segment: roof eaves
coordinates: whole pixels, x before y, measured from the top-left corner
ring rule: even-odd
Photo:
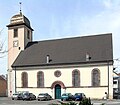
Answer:
[[[106,63],[110,65],[111,64],[113,64],[113,60],[106,60],[102,61],[90,61],[82,62],[78,62],[64,63],[50,63],[42,64],[28,65],[12,65],[12,68],[23,67],[29,67],[42,66],[54,66],[57,65],[55,66],[61,65],[59,66],[64,65],[68,65],[81,64],[87,64],[100,63]]]

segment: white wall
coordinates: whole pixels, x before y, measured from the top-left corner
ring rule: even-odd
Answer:
[[[66,89],[62,89],[62,93],[67,92],[69,92],[73,94],[76,92],[83,92],[89,97],[94,98],[98,98],[100,99],[104,97],[106,91],[108,94],[108,66],[92,66],[88,67],[83,67],[63,68],[41,69],[37,69],[25,71],[28,73],[28,89],[27,87],[26,89],[19,88],[21,87],[21,73],[26,70],[21,70],[17,71],[16,75],[17,79],[17,87],[20,87],[16,89],[18,90],[16,91],[20,91],[24,90],[32,92],[37,95],[42,92],[47,92],[53,96],[54,99],[54,89],[52,89],[50,88],[52,84],[56,81],[62,81],[67,88]],[[100,71],[100,86],[102,87],[92,87],[91,84],[91,72],[94,68],[98,68]],[[80,72],[80,86],[83,86],[80,88],[72,88],[72,71],[76,69],[78,69]],[[37,72],[39,71],[43,71],[44,73],[44,84],[45,88],[37,88]],[[109,86],[109,98],[112,98],[113,90],[112,70],[112,66],[109,66],[109,81],[110,79]],[[60,70],[62,74],[61,75],[60,77],[56,77],[55,78],[54,73],[56,70]],[[31,88],[29,88],[29,87],[33,87]]]

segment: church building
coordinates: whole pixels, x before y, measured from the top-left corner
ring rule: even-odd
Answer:
[[[20,12],[19,14],[15,15],[10,19],[10,23],[7,25],[8,29],[8,94],[9,98],[13,93],[20,91],[28,91],[33,93],[37,96],[40,93],[48,93],[55,99],[59,99],[63,93],[73,93],[71,94],[80,93],[85,93],[86,97],[101,99],[105,96],[105,93],[107,93],[109,99],[113,99],[113,54],[112,37],[112,33],[103,34],[87,36],[74,37],[59,39],[48,40],[38,41],[33,41],[33,28],[31,27],[29,19]]]

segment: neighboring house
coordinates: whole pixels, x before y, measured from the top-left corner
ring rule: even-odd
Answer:
[[[120,77],[113,77],[113,91],[117,91],[116,92],[118,91],[118,87],[119,79]]]
[[[113,91],[119,92],[118,91],[120,92],[120,73],[118,73],[114,72],[113,75]]]
[[[118,92],[118,81],[119,77],[117,73],[115,72],[113,72],[113,92]]]
[[[30,21],[20,12],[20,14],[15,15],[11,18],[9,26],[7,24],[8,30],[8,48],[10,49],[8,53],[8,96],[11,96],[14,92],[19,91],[26,91],[33,92],[36,96],[40,93],[49,93],[54,99],[59,99],[63,93],[69,92],[73,94],[79,92],[85,93],[87,97],[96,98],[100,99],[104,97],[106,92],[108,94],[108,98],[113,99],[113,58],[112,37],[111,33],[106,34],[94,35],[90,36],[76,37],[60,39],[40,41],[33,42],[32,38],[33,38],[32,32],[33,30],[30,25]]]
[[[120,77],[119,73],[113,72],[113,98],[117,99],[120,98]]]
[[[6,78],[2,75],[0,75],[0,97],[7,96],[7,82]]]

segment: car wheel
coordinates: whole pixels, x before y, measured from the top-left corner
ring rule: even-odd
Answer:
[[[64,101],[66,101],[65,97],[63,100]]]
[[[45,101],[47,101],[47,98],[45,98]]]

